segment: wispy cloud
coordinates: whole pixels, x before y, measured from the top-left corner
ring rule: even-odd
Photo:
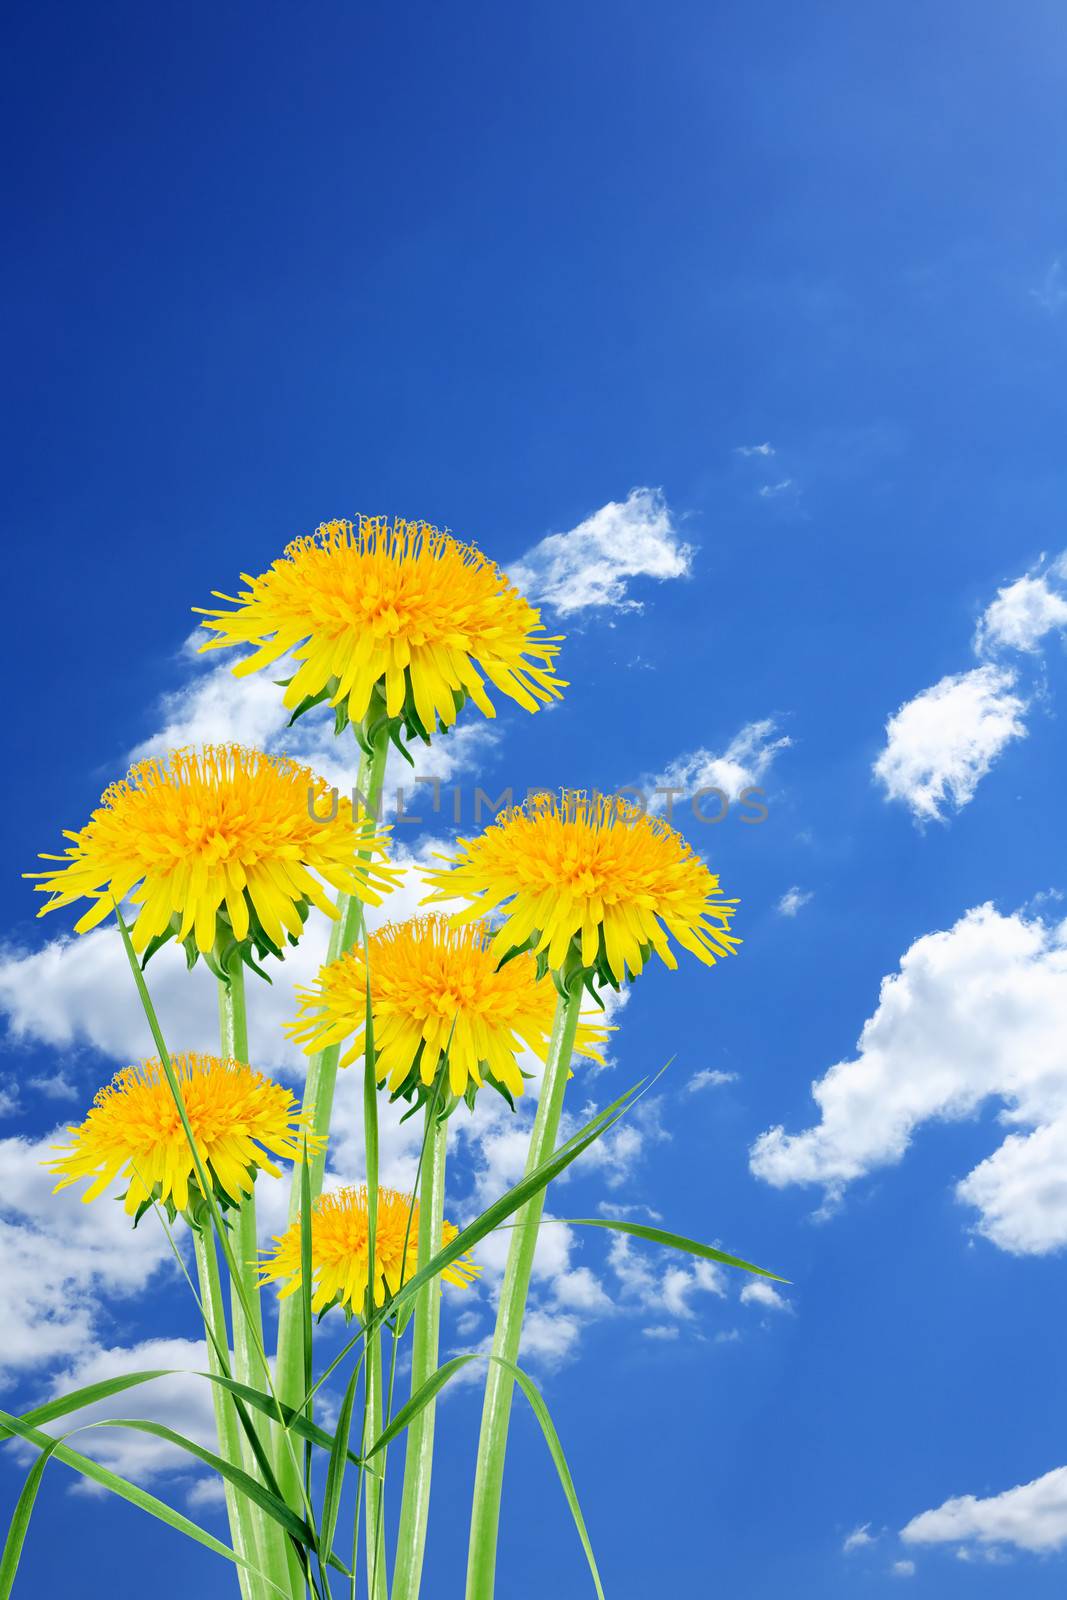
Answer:
[[[752,445],[744,445],[735,447],[735,453],[746,458],[757,457],[768,458],[775,455],[775,450],[769,440],[761,443]]]
[[[716,1069],[702,1069],[692,1076],[686,1084],[686,1091],[691,1094],[707,1088],[718,1087],[737,1081],[739,1075],[735,1072],[728,1072]]]
[[[1067,273],[1062,258],[1057,258],[1049,266],[1040,285],[1030,290],[1030,296],[1043,310],[1053,315],[1063,312],[1067,305]]]
[[[776,906],[778,914],[790,918],[794,918],[802,908],[812,900],[814,892],[801,889],[795,885],[789,888],[781,897]]]
[[[658,488],[639,487],[632,490],[624,502],[609,502],[567,532],[547,535],[508,570],[511,580],[534,601],[549,606],[563,616],[589,610],[640,611],[644,602],[629,593],[633,579],[649,578],[661,581],[686,577],[691,571],[693,548],[681,540],[672,511]]]
[[[779,753],[791,747],[792,741],[788,736],[779,734],[774,718],[763,718],[744,725],[721,753],[702,748],[676,758],[659,774],[645,777],[637,787],[647,796],[650,811],[668,812],[672,798],[689,799],[702,790],[718,790],[730,800],[735,800],[747,789],[758,786],[769,771]]]

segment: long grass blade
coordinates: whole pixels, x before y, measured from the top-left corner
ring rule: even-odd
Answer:
[[[201,1461],[230,1482],[244,1495],[258,1506],[290,1535],[302,1543],[310,1545],[312,1541],[311,1529],[285,1503],[245,1470],[163,1424],[146,1419],[111,1417],[86,1425],[90,1427],[118,1428],[144,1433],[159,1438]]]
[[[604,1600],[602,1584],[568,1463],[546,1403],[537,1386],[526,1372],[515,1364],[496,1356],[471,1353],[453,1358],[441,1366],[396,1415],[367,1452],[368,1460],[394,1440],[458,1373],[472,1362],[485,1359],[509,1372],[524,1394],[538,1422],[555,1467],[587,1560],[599,1600]]]
[[[339,1511],[346,1463],[351,1454],[348,1449],[356,1389],[363,1361],[362,1355],[354,1367],[341,1406],[329,1462],[320,1522],[320,1540],[323,1558],[327,1560],[332,1549]]]
[[[56,1438],[44,1448],[31,1468],[19,1497],[9,1528],[0,1564],[0,1600],[9,1600],[16,1575],[34,1505],[46,1465],[62,1441]]]
[[[552,1221],[564,1222],[572,1226],[589,1226],[627,1234],[657,1244],[782,1283],[789,1284],[789,1280],[740,1258],[728,1254],[700,1242],[666,1230],[618,1219],[553,1218]]]
[[[36,1426],[66,1415],[135,1386],[163,1377],[180,1376],[196,1376],[226,1389],[242,1401],[269,1416],[278,1418],[279,1404],[273,1397],[223,1375],[187,1369],[152,1369],[123,1375],[82,1387],[23,1414],[20,1419],[27,1426]],[[286,1428],[328,1452],[333,1452],[336,1436],[308,1421],[303,1414],[280,1404],[281,1420]],[[353,1450],[346,1450],[348,1461],[357,1466],[361,1458]]]
[[[105,1467],[37,1429],[27,1426],[18,1418],[0,1410],[0,1437],[17,1436],[43,1450],[48,1449],[55,1458],[92,1481],[220,1556],[252,1573],[277,1593],[285,1595],[272,1581],[221,1541],[164,1502]]]

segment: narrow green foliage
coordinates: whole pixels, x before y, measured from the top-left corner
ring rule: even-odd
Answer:
[[[57,1459],[83,1476],[158,1519],[208,1549],[258,1577],[274,1592],[284,1594],[273,1582],[224,1543],[154,1496],[47,1434],[28,1426],[20,1419],[0,1410],[0,1437],[17,1436],[41,1449],[48,1449]]]

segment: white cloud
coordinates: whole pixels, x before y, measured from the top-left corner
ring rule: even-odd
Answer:
[[[121,1207],[103,1200],[87,1207],[73,1188],[52,1194],[55,1178],[42,1167],[61,1134],[61,1130],[36,1141],[17,1138],[0,1139],[0,1169],[4,1177],[0,1208],[0,1280],[4,1285],[3,1333],[0,1342],[0,1381],[8,1381],[18,1371],[87,1355],[94,1345],[102,1292],[120,1298],[138,1294],[173,1257],[162,1230],[147,1218],[135,1232]]]
[[[691,1301],[696,1296],[710,1293],[718,1298],[726,1296],[725,1274],[713,1263],[697,1260],[690,1266],[675,1265],[668,1256],[668,1265],[662,1266],[662,1252],[635,1249],[633,1239],[624,1233],[612,1237],[609,1255],[609,1262],[619,1285],[621,1306],[625,1309],[636,1309],[689,1322],[696,1315]]]
[[[962,1547],[1005,1545],[1032,1552],[1055,1552],[1067,1546],[1067,1467],[1057,1468],[1034,1480],[987,1498],[966,1495],[949,1499],[939,1507],[917,1515],[901,1531],[901,1539],[912,1544],[956,1544]]]
[[[674,759],[658,776],[647,776],[631,788],[639,789],[647,798],[648,809],[653,812],[666,812],[669,818],[675,800],[692,798],[702,790],[718,790],[730,800],[737,800],[745,790],[759,785],[770,769],[779,752],[791,747],[793,741],[786,735],[776,736],[776,724],[770,717],[745,724],[720,754],[703,748]],[[702,808],[709,813],[714,807],[709,799]]]
[[[1030,295],[1044,311],[1054,315],[1067,308],[1067,272],[1061,259],[1057,258],[1050,265],[1040,286],[1030,290]]]
[[[642,1335],[646,1338],[658,1341],[674,1341],[680,1337],[680,1330],[677,1324],[657,1325],[642,1328]]]
[[[736,447],[735,453],[743,457],[770,457],[776,453],[774,448],[769,441],[754,445]]]
[[[790,477],[774,483],[761,485],[758,491],[760,497],[766,499],[777,498],[792,488],[794,480]]]
[[[947,676],[903,705],[886,723],[887,744],[872,767],[890,799],[904,801],[920,822],[943,818],[946,804],[958,811],[972,799],[977,785],[1009,742],[1025,735],[1026,703],[1014,693],[1015,673],[987,664],[958,675]]]
[[[975,638],[975,650],[984,654],[998,647],[1007,647],[1027,653],[1035,652],[1044,636],[1052,630],[1067,628],[1067,599],[1050,584],[1048,574],[1037,571],[1026,575],[1001,588],[980,619]],[[1058,568],[1052,567],[1051,573],[1056,575]]]
[[[890,1569],[892,1575],[899,1577],[911,1577],[915,1575],[916,1567],[913,1561],[906,1559],[901,1559],[894,1562]]]
[[[813,899],[813,892],[802,890],[794,884],[785,892],[777,903],[776,910],[781,916],[794,918],[801,909]]]
[[[27,1080],[27,1086],[49,1099],[64,1101],[76,1100],[79,1093],[78,1089],[64,1071],[60,1070],[53,1074],[34,1077]]]
[[[1052,925],[1019,914],[1001,915],[989,904],[969,910],[952,928],[920,937],[903,956],[899,972],[883,980],[878,1006],[864,1026],[856,1056],[837,1063],[812,1087],[821,1120],[807,1131],[788,1135],[780,1125],[763,1134],[749,1151],[752,1172],[776,1187],[797,1183],[823,1185],[832,1203],[856,1178],[901,1160],[915,1130],[927,1122],[971,1117],[989,1100],[1001,1101],[1000,1122],[1011,1130],[997,1150],[959,1183],[956,1195],[978,1211],[977,1229],[999,1247],[1017,1254],[1040,1254],[1067,1246],[1067,1061],[1062,1044],[1067,1034],[1067,923]]]
[[[739,1074],[732,1072],[727,1072],[716,1069],[702,1069],[690,1078],[686,1085],[686,1092],[694,1093],[710,1087],[718,1087],[738,1080]]]
[[[527,552],[508,573],[515,585],[533,601],[547,604],[563,616],[599,606],[623,611],[641,609],[641,602],[629,596],[629,584],[633,578],[648,577],[662,581],[690,574],[693,548],[680,540],[671,510],[659,490],[635,487],[624,502],[609,502],[568,532],[549,535]]]
[[[842,1544],[843,1553],[848,1554],[855,1550],[869,1546],[876,1541],[870,1532],[870,1523],[868,1522],[858,1527],[848,1534]]]
[[[756,1305],[763,1309],[786,1313],[793,1313],[792,1304],[769,1282],[761,1279],[749,1279],[744,1283],[739,1296],[742,1303]]]

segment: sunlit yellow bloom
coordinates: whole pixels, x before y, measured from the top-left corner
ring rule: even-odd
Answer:
[[[503,922],[489,948],[497,958],[528,943],[559,971],[571,953],[583,966],[619,983],[639,973],[653,948],[669,968],[678,965],[667,940],[668,933],[706,964],[733,953],[740,941],[727,931],[737,902],[722,899],[718,879],[673,829],[618,798],[566,792],[559,798],[544,795],[503,814],[479,838],[461,841],[451,869],[426,875],[436,891],[429,900],[463,897],[472,903],[452,919],[458,925],[498,911]]]
[[[199,1194],[192,1151],[160,1061],[124,1068],[98,1095],[84,1122],[70,1128],[71,1144],[54,1147],[64,1152],[46,1163],[60,1178],[57,1191],[83,1179],[92,1180],[82,1199],[92,1201],[114,1182],[128,1183],[124,1207],[131,1215],[152,1198],[180,1212]],[[251,1189],[259,1167],[275,1177],[280,1173],[271,1158],[297,1159],[305,1139],[311,1149],[321,1142],[306,1129],[293,1094],[246,1065],[209,1056],[185,1055],[171,1058],[201,1160],[210,1175],[216,1197],[224,1204],[237,1204]]]
[[[526,953],[500,967],[491,951],[491,932],[483,922],[454,929],[445,915],[433,914],[385,927],[369,938],[370,981],[377,1078],[396,1091],[414,1073],[426,1087],[433,1083],[442,1054],[447,1053],[451,1093],[463,1096],[470,1081],[481,1088],[484,1075],[504,1086],[513,1097],[523,1094],[523,1078],[516,1059],[524,1044],[544,1061],[553,1021],[556,995],[550,983],[538,981],[536,958]],[[367,987],[366,953],[358,946],[321,970],[313,988],[298,991],[301,1015],[285,1029],[309,1053],[352,1040],[340,1064],[347,1065],[363,1053]],[[596,1048],[606,1040],[606,1029],[583,1021],[579,1026],[576,1049],[600,1061]]]
[[[559,639],[546,636],[538,613],[483,554],[426,523],[362,517],[358,524],[338,520],[321,525],[315,535],[294,540],[264,575],[241,575],[249,587],[237,596],[216,595],[237,608],[204,610],[205,626],[219,634],[205,649],[249,644],[259,647],[233,670],[241,677],[292,651],[299,667],[286,689],[285,704],[294,710],[309,700],[327,699],[357,724],[366,717],[376,686],[380,685],[388,718],[406,717],[410,732],[433,733],[437,720],[448,729],[467,695],[490,717],[496,715],[482,676],[529,711],[559,697],[563,682],[553,674]]]
[[[111,785],[85,828],[64,835],[73,842],[63,856],[41,856],[63,865],[31,876],[44,880],[35,887],[53,896],[38,915],[86,897],[94,903],[75,925],[79,934],[93,927],[128,896],[140,908],[131,936],[137,951],[171,930],[181,942],[191,935],[200,953],[212,951],[221,919],[239,943],[250,937],[263,950],[265,940],[276,950],[299,937],[309,904],[335,918],[336,908],[319,881],[376,905],[399,878],[385,863],[385,839],[362,814],[354,818],[350,800],[337,796],[336,814],[328,821],[332,804],[326,783],[300,764],[233,744],[172,753],[165,762],[153,759],[132,768],[125,780]]]
[[[336,1302],[362,1317],[367,1302],[369,1221],[367,1185],[326,1192],[315,1204],[311,1220],[312,1310],[317,1313]],[[379,1307],[416,1273],[419,1202],[393,1189],[378,1189],[374,1302]],[[261,1280],[283,1282],[282,1299],[296,1292],[301,1283],[301,1226],[298,1220],[276,1241],[277,1249],[260,1264]],[[466,1251],[439,1275],[445,1282],[466,1288],[481,1270]],[[457,1237],[457,1228],[446,1221],[442,1222],[441,1248]]]

